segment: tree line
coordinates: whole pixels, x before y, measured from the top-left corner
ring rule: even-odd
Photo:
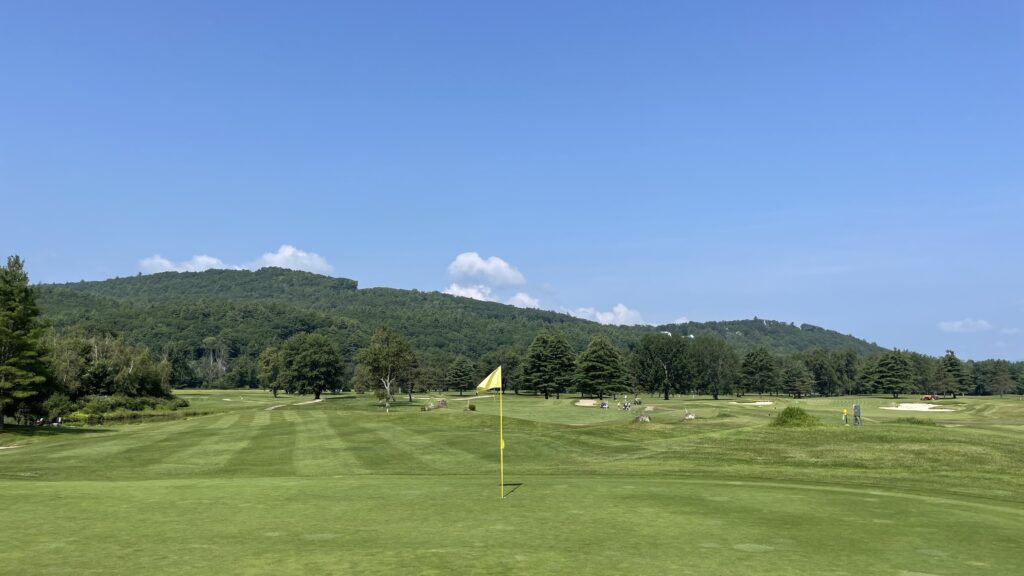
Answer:
[[[0,425],[4,416],[25,420],[71,413],[154,407],[177,408],[183,401],[172,399],[172,388],[265,388],[271,391],[320,395],[325,391],[351,390],[375,393],[386,410],[400,393],[410,398],[415,391],[470,390],[496,366],[503,365],[503,386],[507,391],[558,397],[565,392],[599,397],[622,393],[727,395],[784,394],[795,396],[881,393],[896,396],[921,393],[947,395],[1024,393],[1024,363],[1001,360],[962,361],[950,350],[940,359],[898,349],[867,354],[856,348],[813,348],[784,353],[765,345],[743,346],[718,333],[645,332],[636,340],[612,338],[600,331],[580,346],[578,326],[557,323],[536,330],[528,346],[496,343],[480,354],[460,353],[382,326],[368,337],[352,322],[271,302],[207,307],[200,304],[175,308],[176,320],[169,325],[151,324],[151,329],[181,336],[181,331],[198,330],[199,347],[169,336],[158,349],[125,338],[114,326],[90,331],[78,323],[52,327],[40,316],[37,287],[31,287],[21,259],[12,255],[0,272]],[[785,331],[783,323],[755,320],[752,325]],[[334,295],[355,290],[344,283]],[[217,330],[217,335],[202,335],[204,329]]]

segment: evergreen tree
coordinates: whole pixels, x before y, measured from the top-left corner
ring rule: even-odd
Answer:
[[[625,388],[626,375],[620,353],[610,342],[606,337],[598,336],[593,339],[580,357],[578,363],[577,377],[578,387],[581,393],[595,395],[601,400],[605,394],[619,391]]]
[[[796,398],[800,398],[811,393],[814,385],[814,380],[812,375],[803,362],[792,358],[789,358],[784,361],[780,376],[782,390]]]
[[[4,424],[4,416],[14,414],[21,402],[38,393],[47,380],[47,369],[43,339],[44,328],[39,316],[35,291],[29,284],[22,260],[17,256],[10,256],[5,267],[0,267],[0,430]]]
[[[741,367],[741,372],[739,380],[740,386],[744,391],[751,391],[761,394],[774,389],[777,385],[778,375],[773,356],[765,347],[759,345],[744,356]]]
[[[524,380],[532,389],[542,392],[547,400],[552,392],[558,396],[572,384],[575,374],[575,355],[565,338],[559,333],[550,333],[546,332],[538,335],[530,345],[524,368]]]
[[[935,384],[938,388],[938,392],[944,395],[952,395],[954,399],[959,394],[967,394],[973,388],[963,363],[952,350],[947,350],[944,356],[939,359],[935,375]]]
[[[475,386],[478,382],[476,380],[477,373],[471,361],[463,356],[458,356],[449,366],[445,376],[445,384],[447,387],[457,389],[461,397],[464,391]]]
[[[914,379],[914,372],[911,363],[906,354],[898,350],[893,350],[882,355],[869,373],[868,377],[875,391],[892,395],[894,399],[898,398],[900,394],[907,393],[912,387]]]

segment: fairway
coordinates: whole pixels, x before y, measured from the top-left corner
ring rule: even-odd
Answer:
[[[765,397],[769,407],[702,398],[645,399],[651,424],[633,424],[637,412],[578,407],[575,400],[506,395],[506,500],[498,499],[496,399],[449,396],[449,409],[421,413],[422,398],[383,414],[370,396],[341,395],[308,405],[309,396],[272,398],[268,392],[203,392],[188,396],[194,409],[212,413],[187,419],[76,430],[17,430],[0,435],[0,458],[0,566],[10,574],[227,574],[620,574],[631,571],[682,574],[1023,574],[1024,483],[1019,464],[1024,453],[1024,402],[1015,397],[944,401],[954,412],[910,414],[880,409],[895,402],[879,397],[855,399],[864,407],[865,427],[842,427],[838,414],[853,398],[825,398],[801,401]],[[826,421],[820,428],[794,430],[768,427],[772,412],[797,404]],[[909,415],[938,425],[898,423]],[[684,421],[684,409],[698,416]]]

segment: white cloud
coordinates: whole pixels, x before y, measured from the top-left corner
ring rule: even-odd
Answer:
[[[685,316],[681,316],[673,321],[674,324],[685,324],[690,322],[690,320]]]
[[[1024,333],[1024,330],[1017,328],[1003,328],[1001,331],[1002,334],[1011,335],[1018,335]]]
[[[491,291],[490,287],[483,285],[463,286],[453,282],[443,293],[455,296],[459,296],[484,301],[496,301],[491,295]]]
[[[604,312],[591,307],[578,308],[570,313],[574,316],[595,321],[602,324],[627,325],[641,324],[642,320],[639,311],[629,308],[623,304],[619,303],[613,307],[611,311]]]
[[[333,271],[332,266],[320,255],[311,252],[307,252],[285,243],[275,252],[268,252],[263,254],[260,259],[248,267],[254,269],[265,267],[277,267],[311,272],[321,274],[328,274]]]
[[[509,304],[523,308],[540,308],[540,303],[538,299],[532,297],[528,294],[524,292],[518,292],[506,302]]]
[[[236,270],[249,269],[253,270],[271,266],[296,270],[302,270],[322,274],[329,274],[333,269],[329,263],[321,256],[311,252],[307,252],[286,244],[281,246],[276,252],[267,252],[254,262],[243,265],[229,265],[218,258],[207,255],[197,255],[186,261],[176,262],[158,255],[150,256],[139,261],[139,269],[146,274],[171,271],[180,272],[194,272],[212,269],[232,269]]]
[[[484,259],[476,252],[467,252],[457,255],[448,268],[449,275],[459,278],[474,278],[479,279],[491,285],[520,285],[525,283],[525,278],[520,272],[501,258],[494,256]]]
[[[228,268],[238,268],[226,266],[224,262],[217,258],[206,255],[195,255],[189,260],[181,262],[174,262],[159,255],[154,255],[143,259],[138,263],[141,271],[148,274],[153,273],[173,271],[178,272],[197,272],[217,268],[221,269]]]
[[[967,333],[989,331],[993,327],[985,320],[968,319],[953,321],[943,321],[938,323],[939,329],[944,332],[955,333]]]

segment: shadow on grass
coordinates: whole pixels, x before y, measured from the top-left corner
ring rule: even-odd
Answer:
[[[511,487],[511,489],[504,493],[504,497],[508,497],[510,495],[523,485],[523,483],[504,483],[502,486],[506,488]]]
[[[67,435],[75,435],[113,432],[113,430],[102,428],[84,428],[69,426],[54,427],[50,426],[41,426],[11,425],[7,424],[0,432],[0,437],[9,434],[22,437],[49,437]]]

